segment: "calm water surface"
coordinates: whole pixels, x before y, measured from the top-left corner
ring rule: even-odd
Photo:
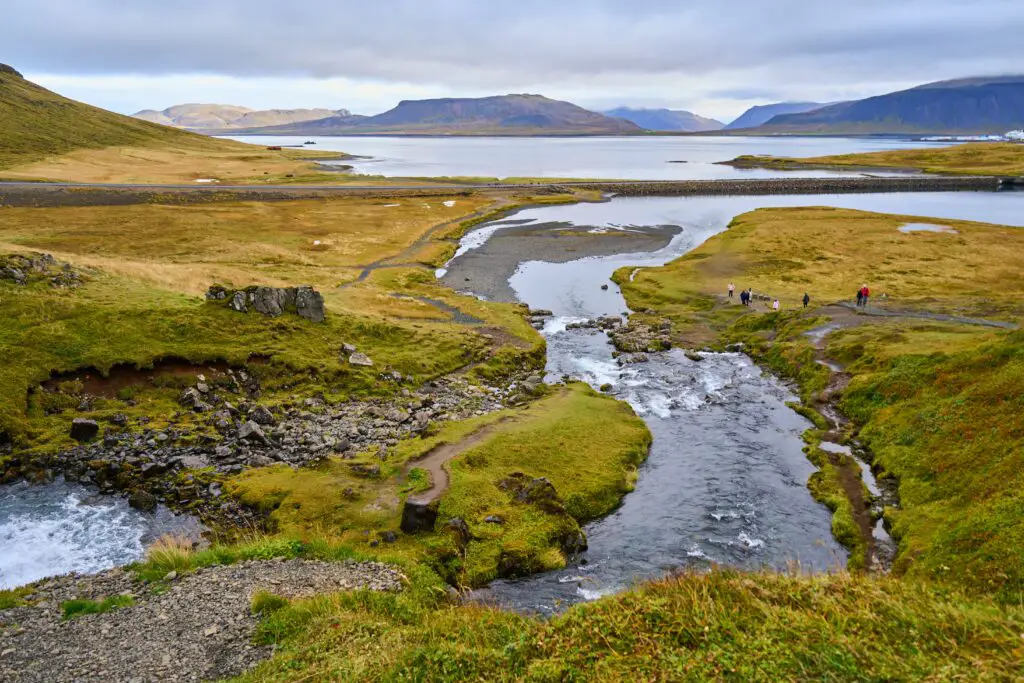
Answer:
[[[391,176],[452,176],[632,179],[697,179],[840,175],[857,175],[861,173],[830,173],[822,171],[777,171],[762,169],[741,170],[715,164],[745,154],[760,154],[801,157],[949,145],[945,143],[928,143],[896,138],[720,137],[457,138],[240,136],[233,139],[260,145],[300,145],[307,140],[317,142],[309,149],[341,151],[372,158],[341,163],[353,165],[358,173]]]

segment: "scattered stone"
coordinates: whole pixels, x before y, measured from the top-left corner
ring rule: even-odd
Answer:
[[[505,523],[504,518],[498,515],[490,515],[484,518],[484,522],[488,523],[501,525]]]
[[[351,354],[348,360],[351,365],[366,367],[373,367],[373,361],[364,353],[357,352]]]
[[[349,343],[342,343],[342,354],[349,355],[357,351],[357,347]]]

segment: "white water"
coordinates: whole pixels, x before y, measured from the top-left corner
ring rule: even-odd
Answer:
[[[99,494],[81,485],[57,481],[34,486],[24,482],[0,487],[0,589],[21,585],[46,577],[71,572],[92,573],[141,559],[147,544],[163,533],[174,533],[192,538],[198,538],[201,528],[192,518],[174,515],[163,506],[151,514],[132,509],[123,498]]]

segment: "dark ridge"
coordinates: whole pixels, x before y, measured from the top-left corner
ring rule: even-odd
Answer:
[[[8,65],[0,63],[0,74],[11,74],[20,78],[24,78],[22,74],[12,67]]]

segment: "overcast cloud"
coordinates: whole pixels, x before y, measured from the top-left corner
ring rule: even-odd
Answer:
[[[486,0],[304,0],[300,2],[238,0],[5,0],[0,23],[0,58],[37,81],[76,98],[121,111],[164,107],[184,101],[218,101],[257,107],[325,106],[375,114],[406,98],[536,92],[596,108],[621,104],[680,107],[728,120],[750,105],[789,99],[829,101],[877,94],[929,81],[973,75],[1024,72],[1024,2],[1017,0],[866,0],[839,3],[816,0],[519,0],[511,3]]]

